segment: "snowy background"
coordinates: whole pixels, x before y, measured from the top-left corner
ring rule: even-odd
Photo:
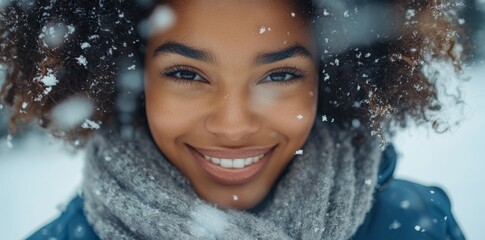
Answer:
[[[396,177],[413,180],[428,185],[437,185],[443,187],[451,197],[454,214],[468,239],[484,239],[482,218],[485,214],[485,189],[484,185],[485,175],[485,142],[483,138],[485,134],[485,80],[485,64],[482,64],[469,71],[471,79],[463,85],[463,93],[465,98],[464,119],[459,126],[444,134],[437,134],[427,129],[409,129],[400,133],[394,141],[400,155]],[[61,210],[80,188],[84,152],[74,153],[66,150],[59,140],[36,133],[32,133],[22,138],[12,140],[13,148],[8,148],[5,139],[0,141],[0,231],[3,239],[22,239],[58,216]]]

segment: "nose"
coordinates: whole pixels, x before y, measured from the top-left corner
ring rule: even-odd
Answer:
[[[242,94],[223,94],[215,100],[215,103],[206,119],[205,124],[206,129],[213,134],[230,141],[241,141],[260,130],[260,120],[257,115],[257,114],[252,111],[250,104],[249,96]]]

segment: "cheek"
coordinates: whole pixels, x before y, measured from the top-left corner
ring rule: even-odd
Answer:
[[[308,133],[312,126],[316,116],[317,97],[316,87],[310,85],[295,91],[285,92],[278,91],[278,88],[263,88],[255,90],[251,97],[252,106],[267,124],[266,125],[274,129],[271,136],[276,137],[280,134],[285,135],[287,139],[292,141],[295,140],[298,142],[304,141]]]
[[[146,98],[146,108],[148,123],[153,136],[161,148],[172,145],[178,138],[182,136],[195,126],[198,119],[197,104],[187,104],[187,101],[178,98],[169,92],[165,91],[159,86],[148,85],[145,92]],[[166,148],[161,150],[165,152]]]

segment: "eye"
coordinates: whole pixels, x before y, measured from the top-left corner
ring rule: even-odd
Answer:
[[[272,73],[274,74],[270,74],[265,80],[272,81],[286,81],[295,77],[297,77],[293,74],[289,73]]]
[[[183,66],[177,66],[168,69],[162,72],[162,75],[174,79],[174,80],[183,81],[193,82],[198,81],[205,81],[205,79],[199,74],[198,74],[196,70],[189,67]]]
[[[262,81],[265,82],[269,82],[279,84],[283,83],[288,84],[289,84],[299,79],[300,79],[304,78],[304,74],[302,72],[295,68],[291,67],[292,68],[284,68],[275,70],[269,73]]]
[[[202,80],[202,78],[196,73],[192,71],[182,70],[181,71],[177,71],[172,73],[172,77],[173,75],[174,77],[186,80]]]

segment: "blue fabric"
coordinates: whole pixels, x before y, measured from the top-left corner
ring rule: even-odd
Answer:
[[[55,220],[49,224],[40,229],[27,239],[30,240],[49,240],[53,239],[58,240],[95,240],[99,239],[88,222],[84,214],[83,209],[83,201],[80,196],[76,196],[68,205],[63,212],[60,217]]]
[[[458,240],[465,239],[452,214],[450,201],[444,191],[437,187],[430,187],[403,180],[393,179],[393,175],[397,160],[396,153],[392,145],[385,149],[380,166],[377,187],[373,207],[367,215],[365,221],[351,240],[387,239],[400,240],[420,240],[425,239],[448,240]],[[60,217],[33,234],[28,240],[52,239],[61,240],[94,240],[99,239],[88,222],[83,211],[83,199],[78,195],[68,205]]]
[[[396,152],[391,144],[383,153],[378,179],[378,187],[374,196],[374,203],[371,211],[367,214],[366,219],[352,239],[354,240],[375,239],[384,239],[403,240],[407,239],[420,240],[428,239],[445,240],[461,240],[465,238],[452,214],[450,201],[446,194],[441,188],[424,186],[413,182],[402,180],[392,178],[395,168],[397,160]]]

